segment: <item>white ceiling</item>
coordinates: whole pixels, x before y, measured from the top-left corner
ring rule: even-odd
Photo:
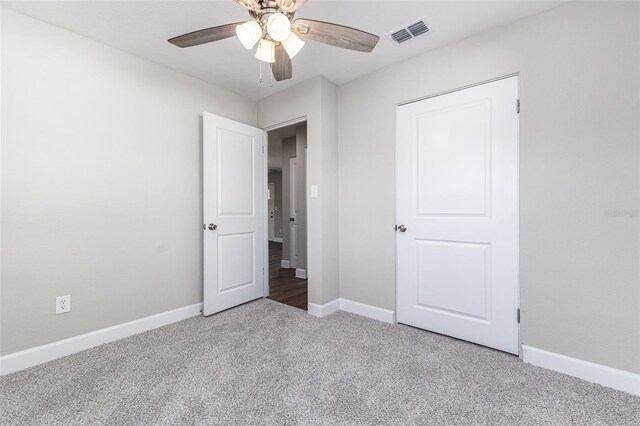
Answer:
[[[310,0],[298,11],[296,16],[338,23],[381,35],[381,41],[372,54],[350,51],[311,42],[293,59],[294,79],[284,82],[276,83],[271,87],[268,80],[260,84],[258,80],[259,61],[234,38],[181,50],[165,41],[174,36],[204,28],[248,19],[247,12],[231,0],[201,1],[180,0],[168,1],[100,1],[94,0],[66,1],[2,1],[3,6],[89,37],[106,44],[142,57],[256,100],[315,76],[322,75],[339,85],[391,64],[493,27],[502,25],[553,8],[565,1],[419,1],[369,1],[365,0],[347,1]],[[383,35],[423,17],[431,30],[427,35],[397,46]]]

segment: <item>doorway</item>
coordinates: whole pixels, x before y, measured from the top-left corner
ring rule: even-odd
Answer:
[[[398,107],[396,161],[397,321],[403,323],[480,344],[514,354],[519,353],[518,261],[518,77],[509,77],[404,105]]]
[[[305,310],[308,306],[307,256],[306,183],[306,163],[307,129],[305,121],[268,132],[268,189],[267,194],[269,207],[268,216],[270,231],[268,247],[269,257],[269,299]],[[271,235],[271,223],[273,223],[273,235]]]

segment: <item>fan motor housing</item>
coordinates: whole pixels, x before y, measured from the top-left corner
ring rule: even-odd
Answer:
[[[259,2],[260,6],[260,10],[258,11],[248,10],[251,17],[261,23],[265,24],[271,14],[277,13],[281,13],[288,17],[290,21],[293,18],[294,14],[283,9],[278,5],[276,1],[270,1],[267,0]]]

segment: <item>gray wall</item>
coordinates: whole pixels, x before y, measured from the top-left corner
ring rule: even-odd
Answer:
[[[532,18],[467,39],[368,75],[339,88],[339,177],[340,181],[339,232],[341,297],[388,309],[395,309],[394,192],[395,104],[513,73],[520,73],[520,234],[521,335],[523,344],[637,373],[640,373],[640,317],[639,246],[640,226],[637,212],[640,207],[639,151],[640,91],[640,3],[573,2]],[[617,218],[606,213],[617,209],[628,212]]]
[[[208,111],[254,125],[258,114],[254,102],[64,30],[3,9],[2,14],[2,131],[1,355],[192,304],[202,302],[202,111]],[[71,313],[55,316],[55,296],[71,294]]]
[[[283,227],[282,216],[283,218],[282,211],[283,213],[282,204],[282,171],[269,171],[268,176],[268,182],[274,184],[274,205],[276,208],[274,214],[275,227],[274,234],[274,238],[282,238],[282,231]]]

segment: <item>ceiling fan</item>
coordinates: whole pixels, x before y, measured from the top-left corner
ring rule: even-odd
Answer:
[[[204,44],[228,38],[236,35],[244,46],[251,51],[257,43],[256,58],[271,65],[272,73],[277,82],[292,78],[292,66],[291,59],[301,50],[305,43],[300,38],[319,42],[338,47],[369,53],[376,47],[380,37],[363,31],[337,24],[307,19],[293,19],[296,12],[307,0],[233,0],[238,4],[248,10],[251,20],[203,29],[168,39],[170,43],[182,48]]]

